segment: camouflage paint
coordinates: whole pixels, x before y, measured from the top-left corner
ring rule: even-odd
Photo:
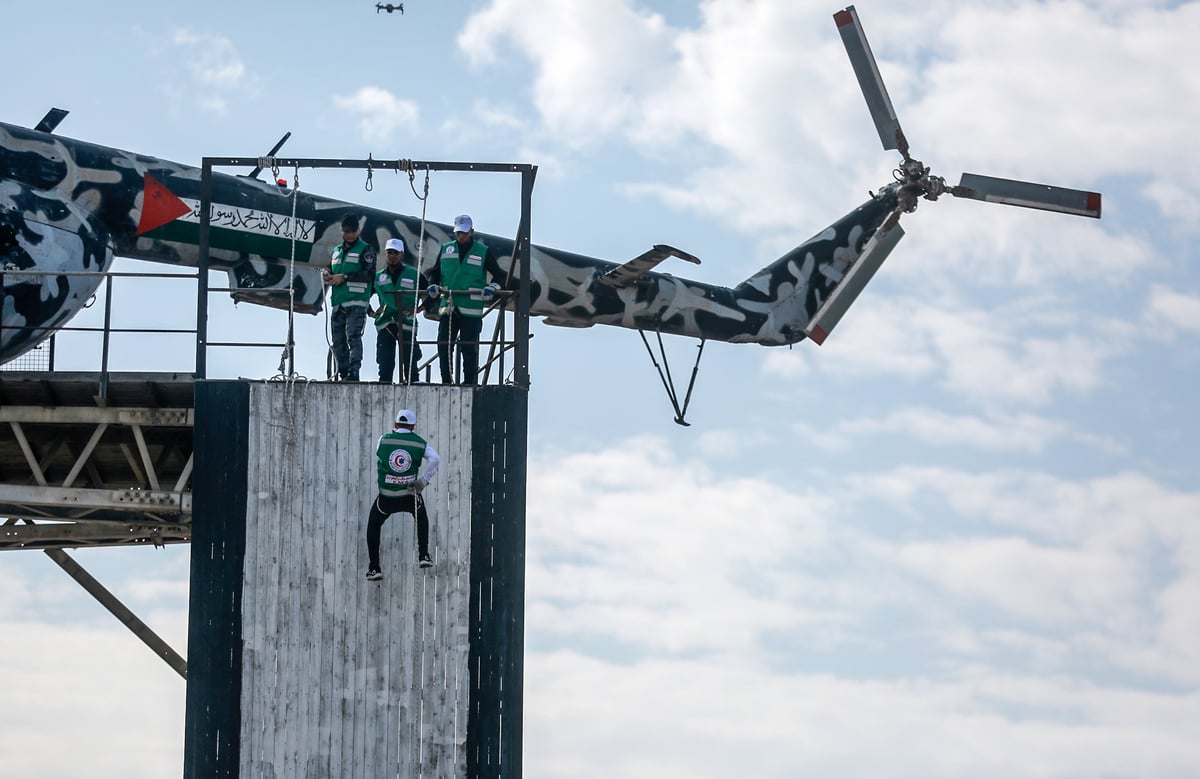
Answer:
[[[99,286],[99,277],[21,276],[20,270],[72,272],[107,270],[114,255],[184,266],[197,266],[201,169],[51,134],[0,123],[0,265],[16,272],[4,274],[0,364],[20,355],[72,318]],[[804,328],[873,233],[898,206],[898,185],[893,184],[825,230],[732,289],[653,272],[617,286],[599,280],[620,264],[538,246],[531,249],[531,313],[557,326],[586,327],[601,324],[726,342],[784,346],[805,339]],[[313,314],[321,309],[323,290],[318,270],[340,238],[340,219],[348,213],[365,217],[363,237],[378,246],[397,236],[416,249],[421,229],[420,219],[322,197],[250,178],[213,173],[211,265],[228,271],[235,299],[282,308],[288,307],[289,262],[295,250],[295,310]],[[424,255],[427,265],[451,234],[450,226],[426,222]],[[513,240],[479,233],[498,255],[502,269],[511,270]]]

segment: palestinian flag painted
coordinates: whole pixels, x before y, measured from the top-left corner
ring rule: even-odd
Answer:
[[[255,254],[265,257],[288,260],[292,257],[294,236],[295,260],[307,263],[311,257],[316,225],[314,221],[297,218],[293,224],[291,215],[212,202],[210,213],[210,244],[212,248]],[[179,198],[167,186],[145,173],[143,205],[136,234],[163,241],[197,245],[199,240],[201,200],[195,198]]]

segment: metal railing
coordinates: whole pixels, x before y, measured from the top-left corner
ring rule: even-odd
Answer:
[[[77,276],[102,278],[103,292],[97,291],[84,309],[90,308],[98,294],[104,298],[100,325],[67,324],[54,328],[53,334],[22,356],[0,366],[0,372],[55,372],[54,357],[58,335],[89,333],[101,335],[98,370],[100,398],[106,397],[111,372],[112,336],[120,334],[191,335],[196,338],[198,358],[202,353],[199,349],[202,328],[199,311],[195,327],[113,327],[113,287],[116,279],[169,279],[195,282],[207,296],[215,293],[234,292],[234,288],[210,286],[204,283],[201,272],[183,273],[110,271],[69,271],[5,270],[0,267],[0,308],[5,299],[4,276],[42,278]],[[483,315],[498,312],[491,338],[443,343],[437,337],[416,339],[413,343],[428,349],[431,354],[422,356],[417,375],[429,384],[441,379],[433,374],[442,349],[448,350],[453,383],[463,383],[460,346],[473,345],[481,351],[476,381],[467,383],[489,384],[494,370],[500,383],[519,383],[515,363],[510,370],[511,357],[520,347],[518,340],[506,338],[507,318],[504,314],[506,304],[519,294],[513,291],[500,290]],[[294,330],[289,327],[288,342],[264,341],[207,341],[205,347],[254,348],[282,349],[279,373],[294,369],[293,357],[295,346]],[[22,325],[5,325],[0,320],[0,332],[17,330],[33,332],[44,331],[46,326]],[[26,355],[36,350],[41,353],[32,366]],[[193,369],[194,377],[205,378],[201,367],[206,361]],[[405,375],[397,360],[398,379]],[[527,326],[518,330],[528,332]],[[327,370],[327,378],[334,372]]]

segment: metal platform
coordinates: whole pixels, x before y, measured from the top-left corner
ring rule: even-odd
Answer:
[[[191,481],[194,408],[194,377],[186,373],[75,373],[30,371],[0,373],[0,550],[70,548],[189,542],[191,535]]]

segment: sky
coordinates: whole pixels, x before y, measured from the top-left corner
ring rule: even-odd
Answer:
[[[636,332],[618,329],[560,330],[534,322],[531,363],[524,769],[532,779],[860,776],[1055,779],[1194,776],[1200,752],[1200,435],[1193,390],[1200,381],[1200,266],[1197,261],[1200,161],[1193,144],[1200,117],[1200,1],[865,1],[856,5],[914,155],[952,182],[964,171],[1103,192],[1101,221],[946,198],[902,218],[907,235],[826,344],[780,348],[707,344],[686,427],[672,425],[672,411]],[[6,54],[23,72],[4,81],[4,121],[32,126],[52,105],[70,109],[61,134],[196,165],[203,155],[258,156],[289,130],[285,155],[532,163],[540,166],[533,202],[533,242],[618,262],[666,242],[704,261],[667,271],[731,287],[839,218],[891,179],[898,156],[881,148],[831,17],[840,7],[801,0],[408,0],[405,16],[380,14],[366,1],[177,4],[64,0],[48,11],[27,2],[6,12]],[[0,777],[162,777],[182,774],[184,683],[42,554],[1,553],[0,571]],[[75,557],[179,650],[186,646],[187,548],[79,551]],[[519,204],[517,179],[446,173],[432,179],[427,217],[444,223],[467,211],[482,232],[515,233]],[[368,193],[360,174],[303,171],[301,189],[419,215],[406,180],[381,177]],[[118,292],[121,321],[162,323],[195,298],[187,283]],[[214,332],[283,339],[281,314],[214,305]],[[115,369],[190,370],[187,360],[131,341],[115,347]],[[271,377],[277,352],[212,357],[211,375]],[[323,317],[302,322],[299,371],[323,376]],[[676,375],[689,373],[696,343],[672,338],[666,345]],[[60,344],[66,366],[90,348]],[[117,269],[161,268],[122,260]]]

